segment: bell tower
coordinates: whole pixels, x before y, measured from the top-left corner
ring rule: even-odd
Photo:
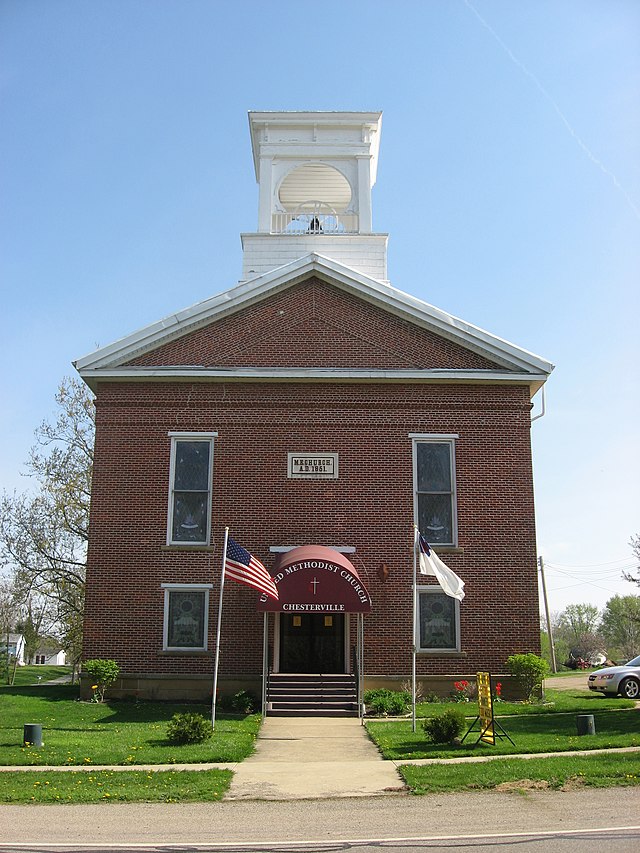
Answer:
[[[255,173],[259,188],[258,232],[241,235],[243,248],[243,281],[312,253],[325,256],[381,281],[386,281],[386,257],[387,235],[372,232],[371,191],[376,179],[382,113],[376,112],[249,112],[249,120]]]

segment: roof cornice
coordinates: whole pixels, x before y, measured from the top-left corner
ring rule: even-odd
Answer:
[[[91,369],[87,368],[80,370],[80,374],[90,387],[95,391],[99,382],[137,381],[142,382],[167,382],[184,380],[206,382],[296,382],[381,383],[448,384],[504,384],[529,386],[533,395],[547,379],[547,373],[521,373],[466,369],[358,369],[322,368],[205,367],[197,365],[178,366],[144,367],[135,366]]]

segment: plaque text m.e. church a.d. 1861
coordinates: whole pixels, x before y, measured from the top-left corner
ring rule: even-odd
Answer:
[[[338,453],[298,453],[288,452],[288,469],[287,474],[289,478],[322,479],[338,479]]]

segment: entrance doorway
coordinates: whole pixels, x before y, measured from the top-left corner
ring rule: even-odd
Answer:
[[[289,673],[345,673],[345,621],[344,614],[290,614],[280,613],[280,672]]]

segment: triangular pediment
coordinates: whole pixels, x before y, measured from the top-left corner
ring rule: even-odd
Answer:
[[[247,307],[140,355],[128,362],[129,366],[201,365],[205,367],[240,367],[370,369],[386,370],[409,369],[496,369],[499,365],[432,332],[417,327],[379,307],[313,276]]]
[[[177,313],[78,360],[75,365],[86,380],[115,371],[120,375],[148,369],[238,370],[245,369],[376,371],[454,371],[509,372],[537,376],[542,382],[554,367],[544,360],[382,282],[367,277],[335,261],[311,254]]]

